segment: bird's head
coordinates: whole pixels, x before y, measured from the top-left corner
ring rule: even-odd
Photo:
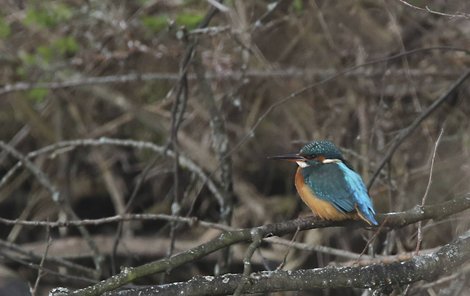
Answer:
[[[316,165],[338,162],[342,162],[343,158],[341,152],[332,142],[325,140],[320,140],[318,141],[314,141],[307,144],[301,149],[299,153],[295,153],[280,155],[269,157],[270,159],[274,159],[287,160],[292,162],[296,162],[300,167],[304,168],[309,166]]]

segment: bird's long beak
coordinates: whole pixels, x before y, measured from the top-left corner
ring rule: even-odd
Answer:
[[[290,154],[286,154],[273,156],[269,156],[268,159],[279,160],[287,160],[293,162],[301,161],[305,160],[305,158],[296,153],[292,153]]]

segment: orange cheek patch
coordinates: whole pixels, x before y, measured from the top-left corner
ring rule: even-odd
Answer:
[[[323,156],[318,156],[313,159],[316,160],[320,162],[323,162],[326,158]]]

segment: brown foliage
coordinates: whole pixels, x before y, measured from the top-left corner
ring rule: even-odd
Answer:
[[[39,280],[39,294],[54,286],[82,287],[99,278],[105,278],[119,271],[119,266],[135,266],[179,252],[211,240],[225,227],[246,228],[288,220],[310,214],[293,190],[294,165],[269,162],[266,157],[277,153],[294,152],[311,139],[329,139],[340,146],[349,162],[368,182],[398,136],[470,68],[468,1],[430,1],[429,9],[419,10],[398,1],[225,1],[217,8],[209,1],[67,1],[4,1],[0,15],[0,140],[19,154],[0,148],[0,218],[34,221],[59,221],[103,218],[121,214],[157,214],[194,217],[210,224],[204,225],[180,220],[162,219],[51,228],[52,246],[47,248],[47,227],[0,223],[1,239],[35,252],[34,256],[1,250],[2,263],[34,285],[41,262],[48,271]],[[470,84],[468,78],[446,98],[398,147],[369,190],[379,213],[402,211],[420,205],[428,183],[431,156],[440,130],[444,129],[436,155],[426,204],[437,204],[468,194],[470,173]],[[298,232],[296,242],[334,248],[323,252],[263,242],[252,256],[252,271],[274,269],[285,260],[284,269],[315,268],[343,262],[349,253],[360,254],[373,234],[360,229],[345,227]],[[227,253],[208,256],[162,275],[140,279],[140,285],[184,281],[196,275],[243,271],[246,246],[238,243]],[[465,212],[439,221],[423,222],[423,250],[445,245],[470,228]],[[412,252],[417,245],[416,224],[372,237],[374,252],[386,256]],[[454,272],[455,277],[430,287],[437,290],[466,279],[461,269]],[[100,137],[135,140],[134,144],[98,142]],[[328,295],[357,295],[354,290],[334,290]],[[421,294],[423,283],[412,284],[409,293]],[[75,139],[96,139],[94,143],[65,143]],[[42,260],[46,248],[53,261]],[[57,145],[41,154],[36,151],[50,145]],[[24,262],[34,262],[37,266],[31,270]],[[22,166],[12,170],[20,159]],[[344,250],[343,258],[334,252]]]

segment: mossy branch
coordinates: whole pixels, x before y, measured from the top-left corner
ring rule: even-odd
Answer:
[[[366,226],[365,222],[357,221],[324,221],[312,216],[298,219],[241,230],[227,231],[223,232],[216,238],[208,242],[186,251],[174,255],[170,257],[145,264],[141,266],[130,268],[125,268],[121,273],[88,287],[70,292],[65,295],[84,296],[96,296],[123,286],[139,278],[173,269],[186,263],[197,260],[209,254],[239,242],[249,242],[253,240],[253,233],[259,233],[263,238],[271,236],[279,236],[294,232],[298,229],[303,230],[329,227],[350,225],[359,226]],[[377,215],[377,219],[383,228],[398,228],[424,220],[433,219],[441,219],[453,214],[464,211],[470,207],[470,196],[456,199],[442,203],[421,207],[416,207],[410,210],[402,212],[397,212]],[[58,293],[51,293],[51,296],[63,295]]]
[[[312,269],[291,271],[278,270],[253,273],[245,283],[243,293],[266,293],[280,291],[296,291],[323,288],[354,288],[371,289],[390,288],[397,286],[401,286],[421,280],[432,280],[441,275],[456,269],[470,259],[470,231],[455,241],[442,247],[435,252],[427,255],[416,256],[408,260],[399,262],[375,264],[365,266],[349,267],[328,267]],[[133,289],[116,292],[106,293],[106,296],[157,295],[161,296],[172,295],[225,295],[234,293],[243,277],[241,274],[227,274],[218,277],[207,276],[203,277],[199,276],[188,281],[157,286]]]

